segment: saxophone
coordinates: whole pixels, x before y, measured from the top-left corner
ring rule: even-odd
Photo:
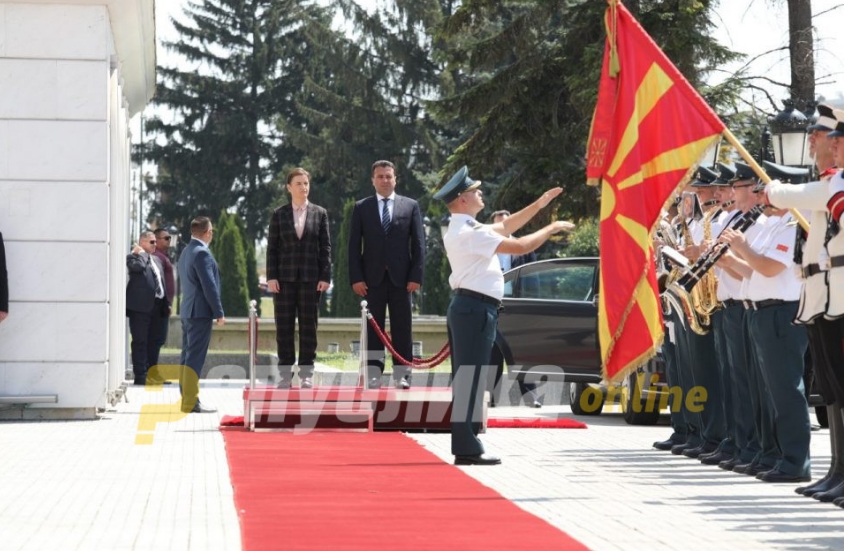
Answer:
[[[707,326],[709,323],[709,317],[720,308],[720,302],[717,297],[717,291],[718,279],[713,269],[704,274],[693,290],[698,289],[699,299],[696,309],[699,315],[705,319]],[[705,216],[703,221],[704,241],[711,242],[712,238],[712,220],[722,211],[719,209],[711,209]]]
[[[689,290],[687,290],[675,284],[669,284],[669,288],[676,294],[681,304],[674,304],[675,307],[680,306],[679,310],[683,313],[689,323],[689,326],[695,334],[704,335],[708,333],[711,325],[710,314],[706,312],[707,304],[703,289],[701,285],[703,278],[701,281]],[[684,244],[690,244],[694,242],[689,225],[684,221],[682,225],[682,232]],[[707,226],[704,219],[704,235],[705,239],[711,239],[711,222],[708,226],[709,235],[707,237]],[[668,292],[668,299],[673,298]]]

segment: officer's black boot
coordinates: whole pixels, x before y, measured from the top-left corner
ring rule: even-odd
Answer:
[[[844,470],[842,470],[842,460],[841,455],[838,451],[839,435],[842,431],[840,425],[842,424],[841,415],[841,409],[837,403],[826,406],[830,427],[831,452],[832,456],[830,466],[826,475],[817,481],[809,485],[796,488],[794,492],[810,497],[816,493],[824,492],[833,488],[844,480]]]
[[[830,472],[833,474],[826,482],[826,489],[821,491],[812,493],[811,497],[822,502],[832,502],[836,499],[844,496],[844,410],[838,402],[832,406],[833,410],[829,411],[830,417],[830,430],[832,441],[832,464]],[[810,495],[804,491],[804,495]]]

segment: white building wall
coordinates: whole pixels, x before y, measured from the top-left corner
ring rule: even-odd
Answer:
[[[102,5],[83,5],[95,2],[58,0],[55,4],[22,0],[17,3],[0,3],[0,226],[6,246],[10,293],[10,316],[0,326],[0,396],[57,395],[56,404],[34,404],[25,409],[0,410],[0,417],[91,417],[107,403],[121,383],[125,365],[125,255],[128,247],[129,111],[121,75],[124,66],[116,49],[112,25],[117,15],[125,28],[132,22],[120,5],[136,12],[141,4],[152,10],[152,0],[102,0]]]

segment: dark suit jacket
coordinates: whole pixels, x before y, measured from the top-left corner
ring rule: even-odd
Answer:
[[[6,265],[6,261],[5,248],[2,233],[0,233],[0,311],[7,312],[9,311],[9,300],[8,277]]]
[[[136,255],[130,253],[126,259],[129,276],[126,291],[126,310],[150,313],[155,305],[155,297],[157,285],[151,262],[156,262],[159,272],[163,275],[163,270],[158,259],[145,253]]]
[[[162,274],[164,279],[165,289],[168,304],[172,304],[173,299],[175,295],[175,282],[173,270],[173,265],[168,255],[157,249],[154,251],[154,255],[159,261],[159,266],[163,267],[163,271]]]
[[[275,210],[270,221],[267,254],[267,280],[277,280],[281,282],[315,282],[320,281],[331,282],[331,251],[328,216],[326,209],[308,202],[305,224],[301,240],[297,236],[293,221],[293,210],[291,204],[283,205]]]
[[[349,273],[350,283],[365,282],[369,288],[379,285],[384,277],[385,267],[393,284],[403,288],[410,281],[422,284],[425,254],[425,239],[420,208],[415,200],[398,195],[395,196],[392,220],[389,233],[385,236],[381,223],[378,204],[379,197],[375,195],[361,200],[355,204],[352,217],[349,242]]]
[[[181,285],[182,297],[180,308],[180,315],[181,319],[202,318],[218,319],[225,317],[221,301],[219,268],[208,246],[200,240],[193,238],[183,251],[178,262]]]

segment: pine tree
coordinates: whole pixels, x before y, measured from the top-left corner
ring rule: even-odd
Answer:
[[[185,22],[173,21],[181,39],[164,45],[180,55],[189,66],[184,68],[160,67],[155,104],[166,109],[168,114],[151,118],[146,127],[153,137],[135,154],[144,154],[158,165],[161,176],[153,187],[153,213],[167,220],[189,220],[197,214],[212,214],[235,207],[246,223],[246,232],[253,241],[266,233],[272,201],[278,190],[274,177],[284,162],[302,155],[287,145],[276,130],[274,120],[279,114],[295,124],[301,121],[291,100],[303,86],[303,61],[312,56],[315,46],[302,30],[312,21],[327,22],[325,10],[314,0],[191,0],[184,11]]]
[[[249,295],[247,287],[247,272],[245,254],[243,244],[243,237],[233,215],[223,212],[215,228],[214,237],[210,245],[213,254],[220,268],[221,284],[221,296],[223,308],[227,317],[247,317]]]
[[[499,2],[484,0],[465,0],[455,14],[444,22],[441,33],[446,48],[442,52],[458,70],[453,93],[433,103],[432,109],[439,120],[458,120],[467,127],[467,135],[446,166],[448,175],[464,163],[470,166],[473,177],[492,181],[496,196],[490,207],[517,210],[534,200],[539,193],[556,184],[565,188],[565,201],[556,202],[553,209],[546,209],[527,231],[553,217],[596,217],[599,209],[598,190],[584,186],[584,149],[596,96],[604,44],[603,14],[607,2],[588,0],[514,0]],[[686,1],[642,0],[625,2],[678,67],[715,107],[734,97],[735,83],[714,90],[700,86],[708,70],[734,56],[710,38],[713,0]]]
[[[257,314],[260,318],[261,312],[261,293],[257,268],[255,244],[253,240],[249,238],[243,218],[235,215],[231,217],[237,225],[243,241],[243,248],[245,256],[246,270],[246,282],[248,291],[249,301],[256,301],[256,306]]]
[[[343,207],[343,215],[339,230],[337,245],[333,246],[333,285],[330,309],[332,317],[357,317],[360,313],[359,297],[352,291],[348,271],[349,259],[347,243],[348,243],[351,224],[351,220],[355,199],[347,199]]]

